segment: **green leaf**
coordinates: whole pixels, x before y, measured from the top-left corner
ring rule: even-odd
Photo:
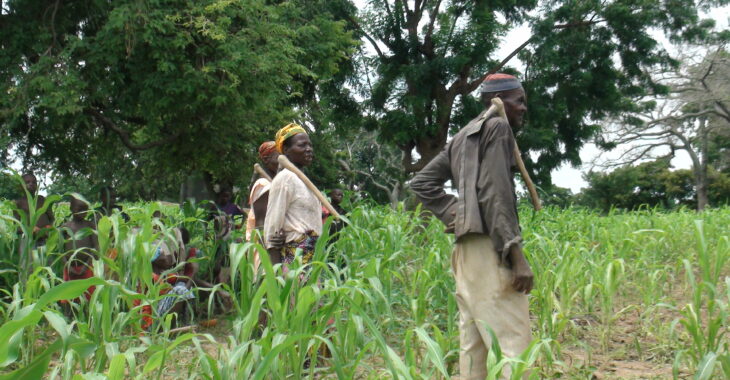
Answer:
[[[51,326],[56,330],[64,343],[65,343],[69,336],[71,332],[71,330],[63,317],[60,316],[57,312],[51,311],[47,311],[43,313],[46,318]]]
[[[25,380],[42,379],[47,371],[52,355],[57,351],[61,349],[63,344],[61,339],[57,339],[54,343],[47,347],[41,354],[36,356],[31,363],[27,366],[4,375],[0,375],[0,380],[17,380],[21,379]]]
[[[419,339],[425,344],[427,349],[427,353],[432,362],[445,378],[449,378],[448,372],[447,372],[445,364],[443,360],[444,356],[442,351],[440,347],[428,334],[423,328],[419,327],[415,329],[415,331]]]
[[[713,377],[714,369],[715,365],[717,361],[717,355],[713,352],[708,352],[703,358],[699,364],[696,372],[694,378],[696,380],[708,380]]]
[[[183,335],[182,335],[175,339],[172,344],[154,353],[148,360],[143,369],[143,375],[151,372],[160,367],[163,361],[163,358],[166,356],[180,344],[189,340],[196,336],[196,334],[188,333]]]
[[[125,375],[125,364],[126,360],[124,354],[117,354],[111,359],[109,369],[107,375],[108,380],[122,380]]]
[[[68,300],[76,298],[82,295],[89,287],[102,285],[107,283],[104,280],[96,277],[82,280],[77,280],[65,282],[52,288],[41,296],[36,303],[35,310],[38,310],[44,307],[50,303],[62,300]]]

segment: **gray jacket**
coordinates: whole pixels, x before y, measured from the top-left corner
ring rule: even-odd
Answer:
[[[488,234],[502,259],[510,252],[511,246],[522,242],[517,212],[513,170],[516,166],[513,154],[515,143],[513,132],[505,118],[493,117],[485,121],[486,110],[458,132],[439,154],[412,179],[411,187],[423,204],[447,225],[454,221],[456,239],[468,234]],[[444,183],[449,180],[458,188],[458,197],[448,194],[444,190]]]

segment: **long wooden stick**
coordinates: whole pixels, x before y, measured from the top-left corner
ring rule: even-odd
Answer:
[[[514,157],[526,186],[527,186],[531,200],[535,210],[541,210],[541,204],[534,184],[522,160],[520,151],[515,140],[513,152]],[[492,105],[487,112],[491,116],[490,111],[494,108],[509,124],[502,100],[498,97],[492,98]]]
[[[254,166],[254,171],[261,177],[266,179],[270,181],[272,181],[272,179],[266,171],[257,163],[255,163]]]
[[[316,187],[307,177],[304,173],[295,166],[285,155],[281,154],[278,158],[278,161],[281,167],[285,168],[293,172],[299,179],[303,181],[305,185],[318,199],[322,204],[330,213],[332,215],[341,220],[340,214],[336,211],[330,203],[324,196]]]

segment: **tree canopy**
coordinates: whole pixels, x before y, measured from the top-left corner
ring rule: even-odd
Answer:
[[[602,131],[601,138],[604,147],[611,148],[620,145],[624,152],[617,160],[611,160],[613,165],[621,165],[663,154],[671,159],[677,150],[684,150],[690,156],[697,197],[697,206],[700,211],[708,204],[708,169],[721,158],[723,141],[730,135],[730,83],[726,79],[730,73],[730,58],[722,42],[718,45],[703,46],[707,54],[696,54],[697,47],[685,46],[692,54],[683,53],[680,64],[670,70],[661,70],[652,74],[656,82],[665,84],[668,89],[666,93],[636,99],[636,104],[644,104],[641,110],[621,115],[620,121],[608,124]]]
[[[0,115],[4,132],[11,138],[13,148],[29,166],[51,169],[65,175],[87,175],[96,180],[131,182],[163,192],[175,192],[184,175],[194,170],[205,173],[212,179],[229,182],[248,176],[259,143],[271,139],[278,126],[297,117],[297,100],[311,93],[307,86],[312,82],[325,83],[336,74],[356,43],[341,21],[337,21],[324,1],[225,1],[221,0],[99,1],[66,2],[10,0],[0,16],[0,87],[5,96],[0,99]]]
[[[588,172],[584,177],[588,183],[588,187],[574,197],[573,203],[579,205],[608,211],[612,208],[617,208],[633,210],[644,206],[653,207],[658,206],[666,209],[681,206],[695,208],[697,204],[693,172],[689,169],[672,169],[668,159],[659,159],[635,165],[626,165],[609,172]],[[726,204],[730,201],[730,175],[711,169],[708,174],[708,183],[710,202],[717,205]]]
[[[510,30],[525,22],[532,28],[532,38],[514,50],[525,64],[524,72],[520,73],[512,66],[500,70],[520,74],[528,96],[529,109],[526,128],[516,137],[523,151],[540,152],[534,163],[526,154],[527,165],[540,171],[538,179],[549,183],[549,171],[564,162],[580,164],[579,149],[600,130],[598,122],[607,116],[634,109],[631,97],[650,91],[663,91],[644,69],[674,63],[650,33],[651,29],[664,30],[670,38],[696,40],[706,37],[713,22],[699,19],[698,7],[703,9],[718,2],[642,0],[536,2],[532,0],[518,0],[501,2],[473,1],[464,2],[433,0],[394,1],[372,0],[357,20],[351,20],[364,34],[374,52],[369,59],[375,70],[369,103],[377,119],[372,125],[384,140],[398,145],[403,151],[405,171],[418,171],[443,148],[449,135],[475,116],[482,107],[471,94],[476,90],[485,74],[500,69],[510,57],[496,57],[501,38]]]
[[[345,181],[345,187],[372,192],[378,201],[402,200],[409,173],[420,169],[443,148],[448,138],[483,108],[474,95],[485,74],[499,70],[519,75],[528,95],[527,125],[516,135],[526,162],[542,188],[551,188],[549,172],[564,162],[580,164],[579,148],[598,133],[605,118],[646,109],[632,100],[646,95],[667,93],[667,86],[651,75],[653,69],[677,66],[656,40],[657,30],[674,41],[702,42],[711,37],[712,21],[702,20],[699,13],[728,1],[661,0],[561,1],[510,0],[501,2],[433,0],[368,0],[355,6],[352,0],[200,0],[39,1],[5,0],[0,15],[0,136],[2,164],[7,165],[11,158],[21,159],[25,168],[52,172],[62,187],[93,188],[98,185],[116,185],[120,194],[142,199],[177,198],[179,186],[190,173],[202,174],[209,184],[215,181],[246,187],[259,143],[270,139],[282,124],[296,120],[310,131],[318,159],[308,173],[324,189]],[[533,36],[506,57],[496,55],[503,38],[510,30],[527,24]],[[726,154],[726,136],[713,136],[714,154]],[[517,55],[524,67],[509,60]]]

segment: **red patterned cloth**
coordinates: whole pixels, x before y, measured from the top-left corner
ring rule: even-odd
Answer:
[[[68,281],[88,279],[89,278],[94,277],[94,275],[91,267],[85,264],[77,266],[72,266],[73,271],[69,271],[68,266],[65,266],[63,272],[63,280],[67,282]],[[95,286],[91,286],[85,291],[84,295],[87,300],[88,301],[95,290]],[[68,300],[61,300],[60,303],[68,303]],[[77,298],[72,301],[77,302],[80,300]],[[81,267],[85,267],[85,269]]]

